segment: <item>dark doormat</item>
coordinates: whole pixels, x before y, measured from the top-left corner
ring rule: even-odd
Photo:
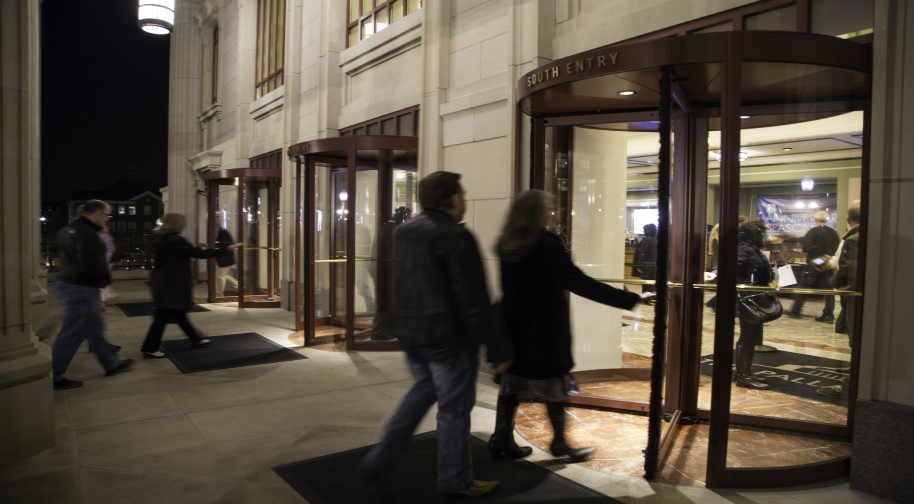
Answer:
[[[154,302],[139,302],[137,303],[121,303],[116,305],[127,317],[148,316],[154,315],[155,309]],[[205,312],[210,310],[194,303],[188,312]]]
[[[236,334],[208,337],[213,341],[207,346],[194,350],[189,339],[162,341],[160,348],[182,373],[189,373],[264,364],[306,359],[306,357],[255,333]]]
[[[845,380],[849,377],[849,371],[838,371],[851,365],[848,361],[839,360],[778,350],[774,352],[766,353],[754,352],[752,371],[754,376],[766,379],[772,391],[830,403],[847,405],[847,398],[837,399],[818,394],[816,390],[822,387],[835,387],[846,384]],[[713,355],[706,355],[701,358],[701,373],[708,376],[712,375]]]
[[[443,495],[438,493],[436,485],[436,435],[435,431],[415,436],[401,455],[397,464],[383,483],[369,484],[360,479],[359,464],[370,447],[363,447],[272,468],[310,504],[365,504],[370,503],[423,504],[463,502],[484,503],[508,503],[621,504],[618,500],[613,499],[529,461],[495,461],[488,454],[485,443],[477,438],[471,436],[471,451],[476,479],[500,481],[500,486],[488,495],[471,499],[460,496]]]

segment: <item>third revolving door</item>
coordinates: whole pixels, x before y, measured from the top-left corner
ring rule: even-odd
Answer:
[[[280,254],[279,238],[280,234],[279,192],[281,180],[281,169],[240,168],[236,169],[215,171],[207,174],[208,201],[209,212],[207,242],[210,247],[226,246],[236,242],[244,243],[243,247],[225,256],[209,260],[209,302],[237,302],[242,307],[279,307],[281,294],[279,276]]]

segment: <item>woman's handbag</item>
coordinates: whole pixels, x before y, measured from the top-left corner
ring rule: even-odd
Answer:
[[[756,324],[761,324],[775,320],[781,317],[783,313],[783,308],[776,294],[769,292],[760,292],[762,293],[744,294],[738,295],[739,315],[740,319],[747,323]]]

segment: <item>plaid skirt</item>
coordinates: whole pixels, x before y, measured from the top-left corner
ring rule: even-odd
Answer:
[[[569,374],[559,377],[543,379],[534,379],[513,375],[509,373],[502,373],[499,380],[500,386],[499,395],[516,395],[519,401],[556,402],[565,402],[569,396],[581,395],[575,379]]]

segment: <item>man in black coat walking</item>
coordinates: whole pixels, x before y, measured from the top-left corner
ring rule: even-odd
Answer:
[[[132,359],[121,360],[112,346],[105,342],[103,336],[104,327],[99,304],[100,290],[111,283],[111,275],[106,259],[104,246],[97,233],[104,227],[111,214],[111,208],[105,201],[91,200],[80,206],[78,218],[58,232],[57,237],[60,256],[60,269],[54,284],[54,291],[63,308],[63,316],[60,330],[52,347],[53,384],[56,391],[81,387],[84,382],[65,378],[64,374],[83,340],[88,339],[96,357],[109,377],[131,367]]]
[[[827,215],[825,211],[818,211],[814,216],[815,226],[809,229],[802,240],[807,264],[800,284],[801,288],[809,288],[830,289],[834,288],[834,271],[825,266],[828,258],[835,254],[840,240],[836,230],[826,225]],[[814,318],[818,322],[830,323],[834,321],[834,307],[835,303],[833,295],[825,295],[824,300],[824,307],[821,316]],[[802,294],[797,294],[787,315],[795,318],[801,316],[801,312],[807,296]]]
[[[438,403],[437,449],[438,453],[437,486],[440,493],[475,497],[489,493],[498,485],[497,481],[475,480],[469,452],[470,428],[470,413],[475,403],[475,386],[479,362],[479,344],[486,343],[489,347],[488,361],[502,363],[496,366],[496,372],[502,372],[510,363],[510,351],[496,344],[500,333],[496,331],[482,262],[475,237],[460,224],[466,209],[464,191],[459,183],[460,174],[441,171],[427,176],[419,182],[418,197],[424,213],[398,227],[394,234],[395,262],[394,266],[391,333],[399,339],[415,382],[388,423],[379,443],[373,447],[361,464],[368,480],[380,479],[392,467],[397,456],[408,443],[419,422],[433,404]]]

